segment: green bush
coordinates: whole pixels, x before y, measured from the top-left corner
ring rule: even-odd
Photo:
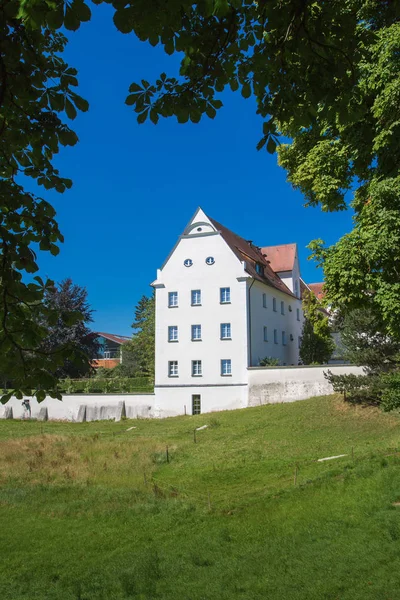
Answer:
[[[154,388],[153,378],[141,376],[143,377],[125,377],[103,378],[81,379],[76,380],[68,379],[60,381],[59,390],[65,394],[90,393],[123,393],[146,392],[152,392]]]
[[[383,389],[381,401],[381,406],[383,410],[387,412],[396,409],[400,408],[400,372],[395,372],[388,374],[381,377],[383,385]]]
[[[356,404],[360,404],[381,405],[385,389],[387,384],[385,380],[387,376],[375,374],[359,375],[352,374],[342,375],[334,375],[329,369],[325,374],[325,378],[331,383],[334,391],[343,394],[346,401]]]
[[[259,366],[279,366],[280,362],[278,358],[276,358],[267,356],[262,359],[259,360]]]

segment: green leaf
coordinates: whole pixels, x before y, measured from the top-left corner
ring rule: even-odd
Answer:
[[[174,53],[175,49],[174,41],[172,40],[168,40],[164,47],[165,51],[168,55],[172,55]]]
[[[264,136],[257,144],[256,148],[258,151],[262,149],[266,143],[267,139],[267,136]]]
[[[136,92],[142,92],[143,90],[141,86],[136,83],[132,83],[129,88],[129,92],[133,93]]]
[[[118,30],[122,33],[126,34],[131,32],[133,28],[131,21],[131,11],[127,8],[123,8],[116,11],[113,18],[114,23]]]
[[[46,19],[47,25],[51,28],[56,30],[61,28],[64,22],[64,13],[63,6],[59,6],[56,10],[52,10],[47,13],[46,15]]]
[[[76,118],[77,114],[77,112],[74,105],[72,103],[68,98],[66,98],[65,103],[65,110],[68,117],[69,118],[72,120]]]
[[[206,109],[206,113],[209,118],[214,119],[216,115],[216,111],[215,108],[210,105],[208,105]]]
[[[146,120],[148,116],[149,110],[150,109],[146,109],[146,110],[139,114],[137,118],[137,122],[140,124],[143,124]]]
[[[130,106],[134,105],[138,97],[137,93],[128,95],[125,101],[125,104],[129,106]]]
[[[156,110],[154,109],[153,108],[150,112],[150,120],[155,124],[157,124],[159,119],[159,117]]]
[[[80,21],[78,17],[72,7],[72,5],[67,5],[64,21],[64,25],[66,29],[72,31],[76,31],[80,26]]]
[[[40,403],[45,400],[46,396],[46,392],[43,390],[38,390],[35,395],[36,397],[37,402]]]
[[[72,3],[72,8],[80,21],[82,22],[86,22],[90,20],[91,16],[91,12],[89,7],[81,0],[74,0],[73,5]]]
[[[268,153],[272,154],[274,153],[276,149],[276,144],[277,146],[275,139],[271,136],[269,136],[269,137],[266,148],[268,152]]]
[[[73,101],[75,105],[79,110],[83,112],[87,112],[89,108],[89,104],[87,100],[75,93],[70,93],[70,97]]]
[[[241,93],[244,98],[249,98],[251,95],[251,87],[249,83],[248,82],[243,85]]]

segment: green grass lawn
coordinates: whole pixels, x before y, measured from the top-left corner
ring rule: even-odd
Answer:
[[[359,599],[396,600],[400,598],[400,498],[400,417],[384,414],[375,409],[349,406],[333,396],[295,403],[163,420],[142,420],[77,424],[0,421],[0,599],[5,600],[72,600],[175,599],[194,600],[263,599],[281,600]],[[347,457],[320,463],[315,459],[347,453]],[[207,424],[206,430],[197,431],[194,444],[194,428]]]

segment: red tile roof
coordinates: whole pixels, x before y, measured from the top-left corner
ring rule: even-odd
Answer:
[[[250,242],[245,240],[222,225],[213,219],[208,217],[211,222],[220,233],[227,244],[240,260],[246,262],[246,271],[255,279],[273,287],[286,294],[295,297],[288,287],[283,282],[275,272],[264,256],[261,249]],[[263,272],[259,274],[256,270],[256,263],[261,264]]]
[[[319,300],[322,300],[325,294],[323,288],[324,284],[325,283],[322,282],[318,283],[311,283],[307,285],[310,289],[315,295]]]
[[[111,341],[115,342],[119,344],[124,344],[133,338],[127,336],[123,336],[112,334],[101,332],[94,332],[97,336],[101,336]]]
[[[293,270],[296,254],[296,243],[288,244],[273,246],[261,247],[261,253],[266,254],[266,258],[269,262],[273,270],[276,272],[292,271]]]

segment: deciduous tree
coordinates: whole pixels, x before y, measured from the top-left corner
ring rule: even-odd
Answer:
[[[328,316],[323,310],[319,301],[312,292],[305,291],[303,298],[303,303],[304,321],[299,355],[303,364],[307,365],[314,364],[323,364],[328,362],[331,356],[335,346],[331,333]]]

